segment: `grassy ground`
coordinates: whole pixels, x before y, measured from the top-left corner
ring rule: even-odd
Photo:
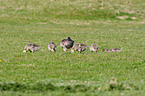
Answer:
[[[88,95],[107,95],[114,96],[118,95],[143,96],[145,95],[145,54],[145,22],[144,17],[145,12],[143,6],[145,5],[144,0],[123,0],[124,2],[117,0],[112,0],[101,2],[102,1],[86,0],[82,1],[72,0],[60,0],[56,1],[50,0],[51,1],[43,0],[42,1],[36,0],[35,2],[32,0],[20,0],[10,1],[0,0],[0,46],[0,60],[3,60],[0,63],[0,85],[1,95],[5,96],[16,95],[35,95],[33,96],[42,95],[77,95],[81,96]],[[92,43],[96,43],[99,47],[98,54],[92,53],[88,49],[80,55],[78,52],[71,54],[69,49],[65,54],[60,46],[60,41],[69,36],[77,43],[86,43],[89,47]],[[34,53],[23,53],[24,46],[29,43],[35,43],[40,45],[41,49]],[[115,47],[122,48],[124,51],[117,53],[112,53],[102,52],[102,48],[106,48],[110,49]],[[53,53],[48,51],[47,46],[49,42],[55,42],[57,45],[57,52]],[[137,19],[132,19],[133,16]],[[115,80],[111,81],[113,77]],[[121,19],[117,18],[121,16]]]

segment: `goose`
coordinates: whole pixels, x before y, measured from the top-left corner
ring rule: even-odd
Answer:
[[[41,47],[39,45],[32,43],[27,44],[24,48],[24,51],[22,52],[26,53],[27,51],[32,52],[34,52],[40,49]]]
[[[60,43],[61,47],[62,47],[64,52],[66,52],[66,50],[72,48],[74,43],[74,42],[69,36],[67,39],[63,39]]]
[[[98,49],[98,48],[97,44],[93,44],[89,47],[91,52],[93,51],[97,53]]]
[[[86,50],[87,49],[87,45],[82,43],[77,43],[72,47],[71,52],[72,53],[75,51],[79,51],[80,53]]]
[[[107,48],[103,48],[102,52],[103,51],[108,52],[121,52],[122,50],[122,48],[115,48],[108,50]]]
[[[55,43],[54,42],[50,42],[48,45],[48,50],[52,52],[56,52],[57,47]]]

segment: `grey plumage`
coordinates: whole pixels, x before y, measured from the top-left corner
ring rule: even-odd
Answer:
[[[67,39],[63,39],[60,43],[61,47],[63,47],[63,49],[66,53],[66,50],[72,48],[74,43],[74,42],[69,36]]]
[[[97,44],[93,44],[89,47],[91,52],[92,51],[93,51],[97,53],[98,49],[98,48]]]
[[[48,45],[48,50],[52,52],[55,52],[57,48],[56,44],[54,42],[50,42]]]
[[[80,53],[86,50],[87,49],[87,45],[82,43],[78,43],[74,44],[74,45],[71,50],[71,54],[72,53],[75,51],[79,51]]]
[[[122,48],[113,48],[109,50],[107,48],[103,48],[102,52],[103,51],[108,52],[121,52],[122,50]]]
[[[22,52],[26,53],[27,51],[32,52],[34,52],[40,49],[41,47],[39,45],[32,43],[27,44],[24,48],[24,51]]]

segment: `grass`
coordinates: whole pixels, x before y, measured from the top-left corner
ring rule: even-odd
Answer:
[[[81,96],[88,95],[131,95],[140,95],[144,96],[145,80],[144,74],[145,68],[144,69],[145,63],[145,47],[144,39],[145,33],[144,34],[145,26],[144,13],[143,7],[144,5],[143,0],[137,0],[139,1],[132,0],[132,2],[123,2],[116,0],[104,1],[103,9],[101,5],[101,1],[86,0],[82,2],[74,0],[74,1],[69,0],[65,1],[64,0],[52,1],[37,1],[33,2],[33,0],[26,1],[22,0],[21,1],[17,0],[8,2],[4,2],[4,0],[0,1],[1,6],[0,15],[0,42],[0,51],[1,49],[0,59],[3,62],[0,62],[0,85],[1,95],[5,96],[16,95],[32,95],[36,96],[43,95],[69,95],[77,95]],[[77,43],[81,42],[87,44],[89,47],[92,43],[96,43],[99,47],[98,54],[92,53],[88,49],[80,55],[78,52],[71,54],[69,49],[65,54],[60,46],[60,41],[69,36]],[[40,45],[41,49],[34,53],[23,53],[24,46],[29,43],[35,43]],[[115,47],[121,48],[124,50],[121,52],[112,53],[102,52],[102,48],[106,48],[110,49]],[[57,52],[53,53],[48,51],[47,46],[49,42],[55,42],[57,46]],[[116,17],[121,16],[126,16],[130,16],[126,19],[121,20]],[[55,90],[49,90],[48,85],[52,85],[50,86]],[[112,78],[118,79],[112,83]],[[138,19],[129,19],[132,17],[136,17]]]

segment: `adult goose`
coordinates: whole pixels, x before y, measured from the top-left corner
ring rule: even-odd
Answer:
[[[72,48],[74,43],[74,42],[69,36],[67,39],[63,39],[60,43],[61,47],[62,47],[64,52],[66,52],[66,50]]]

